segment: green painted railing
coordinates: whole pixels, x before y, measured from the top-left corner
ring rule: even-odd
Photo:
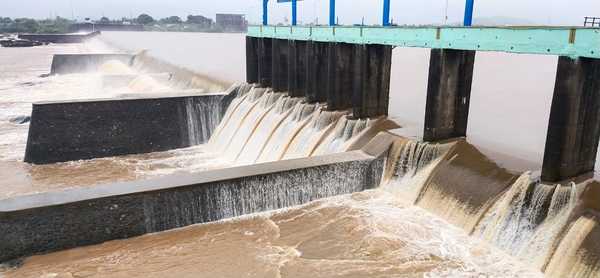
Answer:
[[[380,44],[404,47],[438,48],[485,51],[497,51],[513,53],[522,53],[579,57],[600,58],[600,29],[595,28],[543,27],[378,27],[344,26],[249,26],[247,35],[251,37],[259,37],[283,39],[306,40],[324,42],[338,42],[362,44]]]

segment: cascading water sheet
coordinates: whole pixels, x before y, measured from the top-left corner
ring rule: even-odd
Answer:
[[[281,160],[290,143],[297,135],[309,122],[319,112],[318,105],[314,104],[298,103],[293,109],[290,116],[285,120],[269,139],[255,162],[257,163]]]
[[[565,186],[560,185],[544,185],[532,178],[531,173],[527,172],[522,175],[484,217],[476,230],[475,234],[493,243],[507,252],[528,262],[537,268],[541,269],[551,252],[554,244],[559,238],[559,234],[567,223],[578,201],[578,187],[583,185],[570,184]]]
[[[279,130],[281,126],[288,125],[295,106],[300,103],[301,99],[286,96],[279,99],[272,110],[266,115],[244,146],[235,160],[235,165],[246,165],[254,163],[258,158],[258,157],[265,148],[268,142],[275,134]]]
[[[322,110],[317,114],[315,114],[311,120],[298,134],[291,142],[286,150],[282,159],[289,159],[309,157],[325,138],[333,130],[338,120],[346,113],[337,111],[326,111]]]
[[[222,159],[229,161],[233,164],[244,147],[253,135],[260,124],[264,119],[275,107],[276,102],[283,97],[283,94],[270,92],[265,94],[258,100],[258,104],[254,106],[250,112],[245,117],[237,131],[232,135],[232,139],[225,151],[223,152]]]
[[[258,88],[254,88],[246,94],[240,102],[231,113],[231,117],[222,126],[215,135],[210,138],[209,144],[215,153],[224,153],[227,149],[234,138],[234,136],[238,130],[243,124],[247,116],[253,111],[254,107],[258,105],[260,99],[266,91],[265,89]]]
[[[352,141],[351,139],[360,137],[361,133],[367,129],[372,125],[373,121],[369,119],[349,119],[346,117],[342,117],[337,123],[332,133],[323,140],[315,151],[310,155],[321,155],[346,151]]]

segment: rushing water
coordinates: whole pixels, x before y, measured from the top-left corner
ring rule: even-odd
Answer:
[[[5,170],[0,173],[0,186],[5,189],[0,193],[0,199],[18,195],[29,194],[71,187],[90,186],[101,183],[142,179],[180,172],[194,172],[217,168],[294,158],[346,151],[351,142],[376,133],[366,134],[360,132],[381,129],[375,125],[367,125],[368,120],[355,121],[346,119],[347,112],[325,111],[321,109],[311,115],[309,111],[316,111],[318,105],[306,103],[304,99],[290,97],[282,93],[274,93],[269,90],[241,85],[236,97],[226,110],[222,112],[219,98],[214,98],[212,103],[196,101],[190,98],[186,104],[187,127],[190,131],[188,141],[194,147],[158,153],[125,156],[33,166],[22,162],[27,138],[28,122],[16,123],[16,119],[27,118],[31,113],[31,103],[36,101],[89,99],[100,98],[144,97],[153,95],[196,94],[205,92],[200,88],[193,87],[193,83],[180,81],[167,72],[157,72],[156,68],[147,69],[148,64],[159,65],[159,69],[173,67],[143,55],[130,67],[118,61],[109,61],[99,66],[98,72],[46,77],[32,76],[23,76],[21,81],[4,78],[0,80],[0,86],[5,86],[0,104],[6,108],[0,116],[1,131],[4,135],[0,141],[0,168]],[[88,53],[97,48],[99,43],[80,45],[75,53]],[[42,58],[32,54],[31,59]],[[49,47],[49,52],[58,51]],[[205,146],[200,144],[209,141]]]
[[[423,143],[399,137],[388,152],[382,185],[374,190],[315,201],[306,205],[97,245],[31,257],[12,265],[0,266],[0,277],[377,277],[542,277],[544,272],[549,277],[596,277],[600,272],[600,221],[598,216],[600,185],[593,181],[565,184],[541,184],[537,173],[509,171],[490,158],[489,153],[462,139],[441,144]],[[57,52],[88,53],[108,48],[95,44],[39,47],[25,50],[35,63],[22,65],[22,69],[3,66],[0,77],[0,138],[0,198],[77,186],[88,186],[99,183],[147,178],[181,172],[190,172],[348,151],[384,128],[386,119],[350,119],[347,111],[326,111],[324,106],[265,89],[244,85],[226,110],[207,114],[201,104],[190,102],[187,106],[190,141],[196,146],[167,152],[33,166],[21,162],[28,128],[27,123],[17,124],[16,117],[29,115],[32,101],[138,96],[207,83],[172,80],[168,74],[146,71],[142,62],[131,68],[115,61],[101,65],[98,73],[69,75],[44,78],[37,76],[47,71],[49,54]],[[107,86],[107,76],[117,74],[136,75],[124,86]],[[0,47],[0,59],[9,60],[7,50]],[[215,130],[206,144],[198,144],[207,141],[210,128]],[[216,113],[224,115],[219,123]],[[410,93],[404,100],[411,102]],[[228,35],[227,41],[237,41]]]

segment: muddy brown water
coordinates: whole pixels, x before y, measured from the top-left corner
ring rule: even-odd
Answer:
[[[469,127],[469,143],[459,143],[446,157],[406,178],[394,177],[381,189],[322,200],[303,206],[123,240],[27,258],[17,268],[7,267],[0,270],[0,277],[351,277],[537,277],[544,266],[554,276],[597,273],[596,250],[591,243],[597,237],[598,221],[589,199],[597,193],[584,194],[585,205],[576,209],[568,206],[574,202],[549,199],[546,193],[532,193],[528,186],[532,181],[524,171],[539,171],[543,151],[556,65],[556,57],[491,53],[479,53],[476,62]],[[97,90],[96,75],[38,78],[49,70],[50,56],[55,53],[86,53],[119,49],[134,50],[149,49],[157,57],[201,72],[210,73],[219,80],[244,81],[243,36],[235,34],[139,33],[107,33],[102,38],[112,46],[98,43],[91,45],[56,45],[18,50],[0,49],[0,81],[0,198],[95,184],[150,178],[178,172],[199,171],[227,165],[201,146],[168,152],[34,166],[22,162],[28,126],[10,123],[8,119],[30,113],[31,103],[36,101],[101,97],[118,97],[119,93]],[[390,110],[391,117],[404,127],[402,133],[418,136],[424,116],[428,60],[428,50],[396,48],[394,54]],[[556,203],[558,212],[573,213],[572,221],[566,223],[562,214],[552,215],[541,229],[526,229],[510,216],[512,211],[523,210],[529,204],[519,203],[520,195],[544,197],[549,206]],[[564,262],[544,252],[531,254],[522,250],[528,248],[546,249],[571,254],[573,259]],[[572,196],[571,192],[552,188],[555,196]],[[580,245],[574,246],[561,243],[562,236]],[[180,40],[176,51],[171,50],[172,40]],[[511,237],[517,234],[532,235],[526,239]]]

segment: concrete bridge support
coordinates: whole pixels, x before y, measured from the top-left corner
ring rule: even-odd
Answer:
[[[328,66],[329,58],[328,43],[309,41],[306,46],[306,64],[307,68],[306,77],[306,97],[309,102],[313,103],[318,102],[322,103],[327,101],[328,89],[327,83],[328,81]]]
[[[259,38],[256,38],[247,36],[246,39],[246,82],[250,84],[257,83],[259,82],[259,65],[258,67],[259,59]]]
[[[328,70],[327,75],[328,79],[327,86],[327,111],[351,109],[352,105],[352,99],[354,72],[353,69],[353,49],[354,45],[343,43],[330,43],[328,47]]]
[[[273,39],[272,44],[272,87],[274,91],[279,92],[284,92],[288,90],[288,80],[289,82],[288,74],[289,66],[288,64],[290,59],[289,54],[290,45],[288,40],[278,39]]]
[[[272,85],[272,51],[273,39],[267,38],[260,38],[258,41],[258,82],[261,86],[266,87],[271,87]]]
[[[562,56],[559,59],[555,87],[551,109],[542,172],[542,180],[546,182],[555,182],[562,181],[593,172],[595,163],[600,135],[600,78],[600,59],[584,58],[573,59]]]
[[[389,97],[392,49],[392,46],[378,45],[354,45],[354,71],[352,104],[353,110],[353,116],[356,118],[370,118],[388,115]]]
[[[288,91],[290,96],[295,97],[303,97],[306,95],[307,77],[307,64],[308,60],[312,58],[307,56],[307,42],[303,41],[289,40],[289,51],[288,74]]]
[[[473,71],[475,56],[476,52],[468,50],[432,49],[431,53],[427,94],[425,121],[423,141],[438,141],[453,138],[466,136]]]

